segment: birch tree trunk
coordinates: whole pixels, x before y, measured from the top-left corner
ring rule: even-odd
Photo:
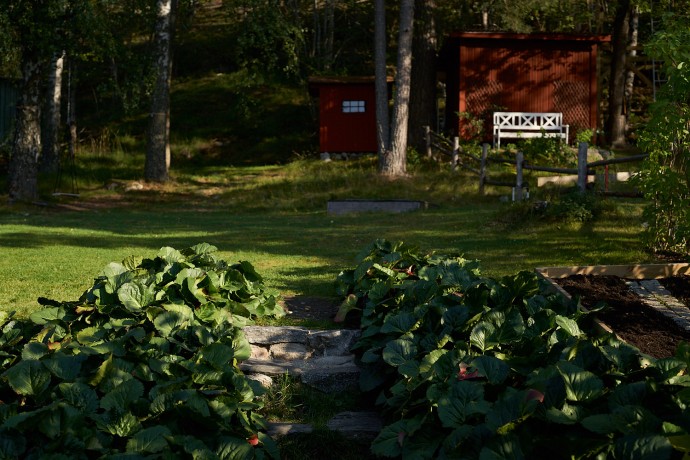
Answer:
[[[385,0],[375,0],[375,83],[376,105],[376,123],[379,165],[381,165],[385,152],[389,149],[390,129],[389,119],[388,96],[386,61],[386,29],[385,6]]]
[[[8,192],[10,201],[34,201],[38,199],[37,163],[41,147],[40,105],[41,85],[43,75],[41,61],[38,55],[25,50],[22,57],[22,85],[17,106],[15,125],[14,141],[9,162],[8,179]]]
[[[154,41],[156,63],[155,67],[156,81],[153,92],[147,137],[147,149],[145,165],[145,177],[146,181],[165,182],[169,179],[170,155],[169,133],[170,125],[170,107],[169,96],[172,66],[171,52],[172,30],[176,0],[157,0],[157,17]]]
[[[437,40],[435,18],[436,0],[416,0],[415,7],[417,14],[415,21],[415,30],[412,47],[412,54],[415,62],[412,67],[409,117],[410,129],[408,140],[409,144],[419,152],[424,152],[426,147],[426,137],[423,126],[435,127],[437,103],[436,81]]]
[[[385,151],[379,163],[379,170],[382,175],[391,176],[401,176],[406,174],[406,156],[409,114],[409,102],[411,82],[412,56],[412,43],[414,12],[414,0],[401,0],[400,15],[396,77],[395,81],[396,87],[391,127],[390,148]]]
[[[46,88],[46,96],[44,102],[44,109],[42,113],[41,144],[41,150],[40,169],[44,172],[57,172],[59,168],[60,144],[61,112],[62,86],[62,80],[64,65],[64,51],[54,55],[49,70]]]

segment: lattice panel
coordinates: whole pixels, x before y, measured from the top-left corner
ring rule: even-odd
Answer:
[[[476,115],[485,111],[490,108],[500,104],[501,95],[503,88],[502,82],[488,80],[476,80],[467,82],[467,88],[471,88],[466,96],[466,111]]]
[[[553,82],[555,86],[554,95],[554,106],[558,111],[563,113],[564,119],[564,123],[569,124],[572,130],[576,131],[583,128],[589,128],[590,124],[589,113],[589,84],[586,82],[562,81]]]

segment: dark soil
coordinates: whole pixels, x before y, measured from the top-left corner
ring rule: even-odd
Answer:
[[[287,296],[283,298],[285,308],[288,313],[288,317],[299,320],[318,320],[329,321],[333,319],[338,310],[338,304],[331,299],[315,297],[297,296]]]
[[[604,301],[606,307],[597,317],[607,325],[623,340],[635,346],[644,353],[657,358],[673,356],[680,341],[690,341],[690,331],[683,330],[671,321],[644,304],[639,297],[628,289],[624,279],[614,276],[573,275],[567,278],[553,280],[573,297],[578,296],[584,308],[592,308]],[[688,305],[690,301],[690,276],[676,276],[671,278],[659,279],[660,283],[678,299]]]
[[[340,304],[335,300],[328,298],[300,296],[287,296],[283,298],[284,306],[288,313],[287,317],[291,319],[303,322],[332,323],[333,327],[348,329],[357,329],[360,327],[359,322],[359,317],[354,314],[347,315],[345,321],[341,323],[337,323],[333,320],[338,311]]]

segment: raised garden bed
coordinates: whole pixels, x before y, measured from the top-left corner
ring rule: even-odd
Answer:
[[[347,200],[332,200],[327,203],[327,213],[337,215],[353,213],[375,212],[394,213],[400,213],[413,211],[428,208],[428,203],[423,201],[409,200],[387,200],[365,199],[351,199]]]
[[[612,332],[625,341],[637,347],[644,353],[657,358],[672,356],[681,340],[690,342],[690,311],[688,307],[690,296],[690,264],[655,264],[651,265],[619,266],[553,267],[537,269],[537,273],[544,277],[562,294],[571,298],[578,297],[584,309],[592,309],[603,303],[607,306],[597,315],[599,327],[607,332]]]

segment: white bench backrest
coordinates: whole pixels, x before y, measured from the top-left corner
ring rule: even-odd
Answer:
[[[545,129],[559,129],[563,126],[562,119],[562,113],[538,113],[516,112],[494,112],[494,127],[513,129],[538,130]]]

